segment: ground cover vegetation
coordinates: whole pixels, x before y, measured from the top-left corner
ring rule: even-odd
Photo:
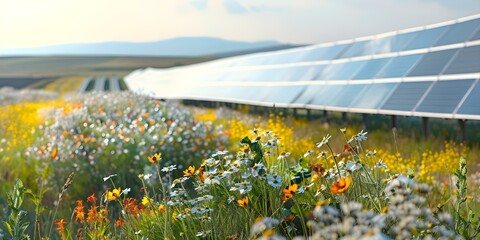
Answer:
[[[478,145],[468,145],[451,141],[414,141],[401,133],[394,137],[388,132],[368,132],[359,125],[345,126],[300,120],[278,114],[262,117],[225,109],[209,110],[188,107],[175,103],[157,101],[143,95],[124,92],[112,94],[90,93],[61,100],[38,102],[18,102],[0,107],[0,191],[1,238],[12,239],[356,239],[364,238],[377,239],[475,239],[480,231],[478,187],[480,182]]]

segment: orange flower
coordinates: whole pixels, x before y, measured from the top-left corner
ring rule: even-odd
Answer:
[[[249,201],[248,196],[245,197],[245,198],[237,200],[238,205],[242,207],[243,207],[247,206]]]
[[[348,190],[349,187],[351,183],[351,179],[347,177],[345,178],[341,178],[337,181],[334,182],[331,188],[331,192],[334,194],[339,194],[343,193]]]
[[[164,212],[166,211],[165,207],[163,204],[158,207],[159,212],[163,213]]]
[[[95,198],[94,193],[87,198],[87,202],[92,203],[90,204],[95,204],[97,199]]]
[[[191,167],[187,167],[189,168],[183,171],[185,177],[186,176],[192,176],[195,172],[195,167],[193,166],[189,166]]]
[[[291,213],[286,217],[285,216],[284,221],[287,222],[292,222],[294,220],[295,216],[295,215]]]
[[[152,163],[155,164],[161,159],[161,155],[160,153],[156,153],[151,156],[148,156],[148,160]]]
[[[286,196],[288,194],[292,195],[295,194],[298,190],[298,184],[293,184],[289,186],[283,190],[283,192]]]
[[[67,223],[67,222],[63,220],[65,219],[60,219],[62,220],[56,220],[55,223],[57,227],[57,230],[59,234],[63,234],[64,232],[64,227]]]
[[[117,227],[121,227],[127,222],[121,217],[119,217],[119,219],[115,221],[115,226]]]
[[[87,216],[86,222],[90,223],[97,220],[99,217],[99,215],[97,211],[97,206],[93,205],[93,207],[92,205],[88,211]]]
[[[83,222],[85,218],[85,215],[84,208],[82,200],[77,200],[77,206],[74,211],[75,216],[75,220],[79,222]]]
[[[138,205],[137,204],[137,200],[133,198],[128,198],[123,200],[124,210],[126,213],[135,216],[137,216],[140,211],[140,207],[143,207]]]
[[[53,148],[53,149],[51,153],[51,158],[54,159],[57,157],[58,152],[58,148],[57,147]]]
[[[293,196],[298,190],[298,184],[293,184],[291,185],[290,185],[286,188],[283,191],[283,195],[281,196],[281,200],[284,202],[286,202],[293,197]]]

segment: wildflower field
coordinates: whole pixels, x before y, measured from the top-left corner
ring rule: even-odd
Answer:
[[[421,141],[384,131],[364,129],[358,125],[344,126],[296,119],[279,114],[262,117],[228,109],[203,109],[185,106],[178,103],[159,101],[143,95],[124,92],[114,94],[94,93],[70,96],[60,100],[12,101],[0,108],[0,239],[477,239],[480,231],[480,174],[477,170],[480,159],[478,145],[431,139]]]

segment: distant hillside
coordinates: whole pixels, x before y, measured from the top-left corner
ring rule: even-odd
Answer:
[[[212,56],[227,56],[235,55],[239,53],[250,53],[264,50],[281,49],[292,47],[292,46],[273,41],[246,42],[226,40],[217,38],[201,37],[184,37],[152,42],[143,42],[139,43],[131,42],[110,42],[83,44],[67,44],[43,47],[0,50],[0,56],[31,56],[54,55],[86,55],[109,56],[164,56],[187,57]]]

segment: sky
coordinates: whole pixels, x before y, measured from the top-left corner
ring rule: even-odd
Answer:
[[[480,0],[0,0],[0,49],[35,47],[71,43],[86,43],[114,41],[147,42],[179,37],[200,36],[245,41],[276,40],[281,42],[298,44],[319,43],[348,39],[445,21],[480,13]]]

